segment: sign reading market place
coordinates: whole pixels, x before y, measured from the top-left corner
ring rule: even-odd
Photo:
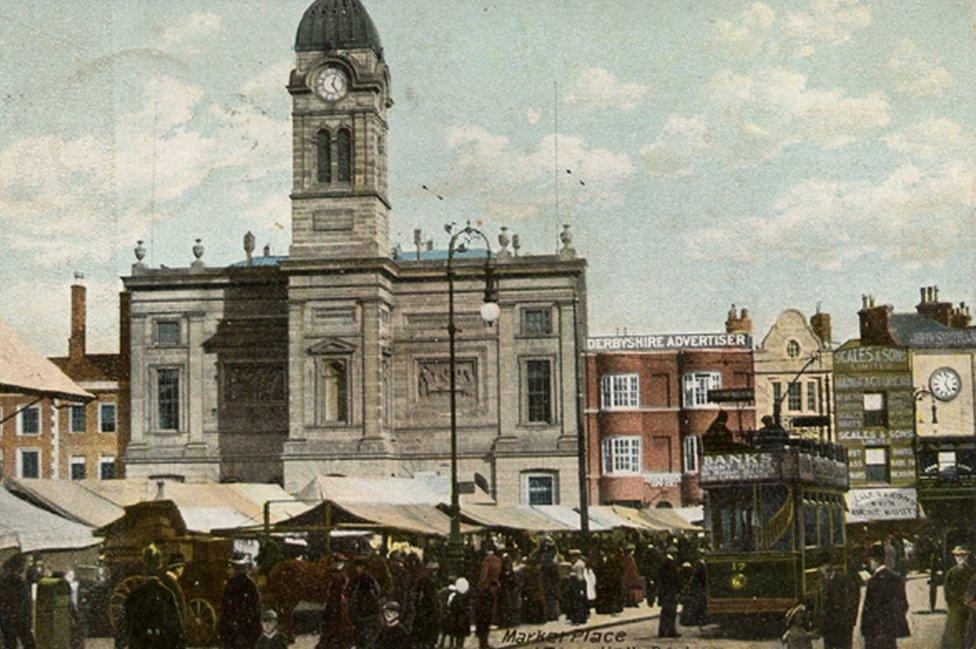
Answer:
[[[595,336],[587,339],[587,351],[593,352],[616,351],[663,351],[689,349],[725,349],[729,348],[748,349],[752,347],[752,339],[750,335],[742,333],[701,333],[697,334],[661,334],[609,336]]]

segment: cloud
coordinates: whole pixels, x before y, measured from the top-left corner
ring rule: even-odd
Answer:
[[[717,40],[727,46],[733,53],[745,56],[763,52],[776,56],[807,57],[822,45],[836,45],[846,43],[852,40],[854,33],[869,26],[873,19],[871,7],[856,0],[813,0],[805,10],[787,13],[778,17],[774,10],[763,2],[755,2],[735,21],[720,19],[715,22],[715,31]]]
[[[647,173],[652,176],[688,176],[693,173],[695,158],[704,150],[710,148],[712,135],[702,116],[698,115],[687,117],[670,114],[656,139],[640,151]]]
[[[445,142],[454,155],[455,178],[450,182],[455,193],[476,201],[495,218],[521,220],[538,217],[543,207],[551,204],[556,136],[548,133],[536,146],[524,151],[514,146],[507,137],[491,134],[480,126],[469,125],[451,128]],[[616,204],[621,200],[620,185],[634,173],[634,166],[628,155],[590,147],[578,136],[560,134],[558,138],[559,154],[558,178],[565,188],[565,200],[576,205],[601,206]]]
[[[39,266],[54,266],[78,260],[104,262],[112,258],[125,236],[125,245],[147,232],[151,218],[159,222],[180,211],[179,204],[191,191],[208,183],[213,173],[226,168],[240,168],[245,179],[257,179],[286,168],[290,163],[287,116],[279,120],[243,100],[239,106],[207,105],[203,87],[163,76],[146,80],[140,108],[119,116],[113,131],[65,139],[55,135],[24,137],[0,150],[0,234],[13,248],[30,253]]]
[[[808,87],[806,75],[779,67],[768,67],[751,74],[737,75],[727,69],[712,78],[710,94],[735,132],[733,152],[734,160],[741,163],[770,158],[790,144],[806,141],[815,143],[827,148],[838,148],[888,125],[890,121],[890,105],[883,92],[875,92],[860,96],[850,96],[840,89],[816,89]]]
[[[539,111],[533,108],[529,108],[527,112],[527,121],[530,125],[534,125],[538,123],[541,117],[541,115]]]
[[[563,100],[568,104],[575,104],[587,108],[614,108],[626,111],[634,110],[649,90],[648,86],[632,82],[622,82],[604,68],[598,67],[587,67],[582,70],[574,86]]]
[[[952,77],[948,71],[927,61],[916,44],[910,40],[906,40],[893,52],[887,64],[887,68],[889,72],[895,89],[899,92],[916,97],[928,97],[941,95],[952,84]]]
[[[811,179],[793,186],[775,201],[768,216],[735,219],[725,224],[692,232],[685,238],[690,256],[702,259],[723,259],[746,263],[761,263],[783,258],[801,262],[812,267],[835,269],[865,257],[881,257],[912,267],[942,265],[954,253],[970,251],[976,243],[976,225],[974,192],[976,173],[971,162],[952,161],[927,167],[908,164],[896,169],[878,183],[833,181]]]
[[[190,41],[200,40],[213,35],[220,31],[222,20],[221,15],[211,12],[194,12],[188,16],[161,29],[161,36],[163,43],[169,46],[181,45]]]
[[[892,150],[924,160],[939,158],[949,159],[959,155],[972,161],[972,153],[976,148],[976,139],[972,133],[965,133],[961,125],[947,118],[934,118],[916,124],[902,130],[883,137],[882,139]]]
[[[870,25],[873,19],[871,7],[856,0],[813,0],[808,11],[789,14],[785,19],[783,28],[785,36],[796,43],[800,56],[809,54],[820,44],[842,44],[850,41],[855,32]]]

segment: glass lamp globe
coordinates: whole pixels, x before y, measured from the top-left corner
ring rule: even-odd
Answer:
[[[485,302],[480,308],[480,315],[487,325],[491,326],[498,318],[500,314],[500,308],[498,304],[494,302]]]

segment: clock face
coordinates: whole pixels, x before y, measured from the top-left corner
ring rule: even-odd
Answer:
[[[955,398],[959,394],[961,387],[961,381],[957,372],[951,368],[945,367],[933,372],[929,380],[929,387],[934,397],[942,401],[949,401]]]
[[[316,77],[314,83],[314,89],[318,96],[327,101],[337,101],[345,96],[348,91],[348,80],[344,72],[338,68],[334,67],[325,67]]]

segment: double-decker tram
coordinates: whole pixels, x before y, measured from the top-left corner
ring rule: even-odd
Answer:
[[[743,616],[780,616],[800,602],[813,611],[818,606],[822,577],[821,568],[826,561],[846,571],[845,531],[846,517],[845,495],[849,486],[847,451],[838,445],[763,434],[761,430],[752,443],[738,444],[725,440],[704,440],[700,482],[704,492],[705,524],[712,544],[705,558],[707,573],[707,603],[709,615],[720,622]]]

